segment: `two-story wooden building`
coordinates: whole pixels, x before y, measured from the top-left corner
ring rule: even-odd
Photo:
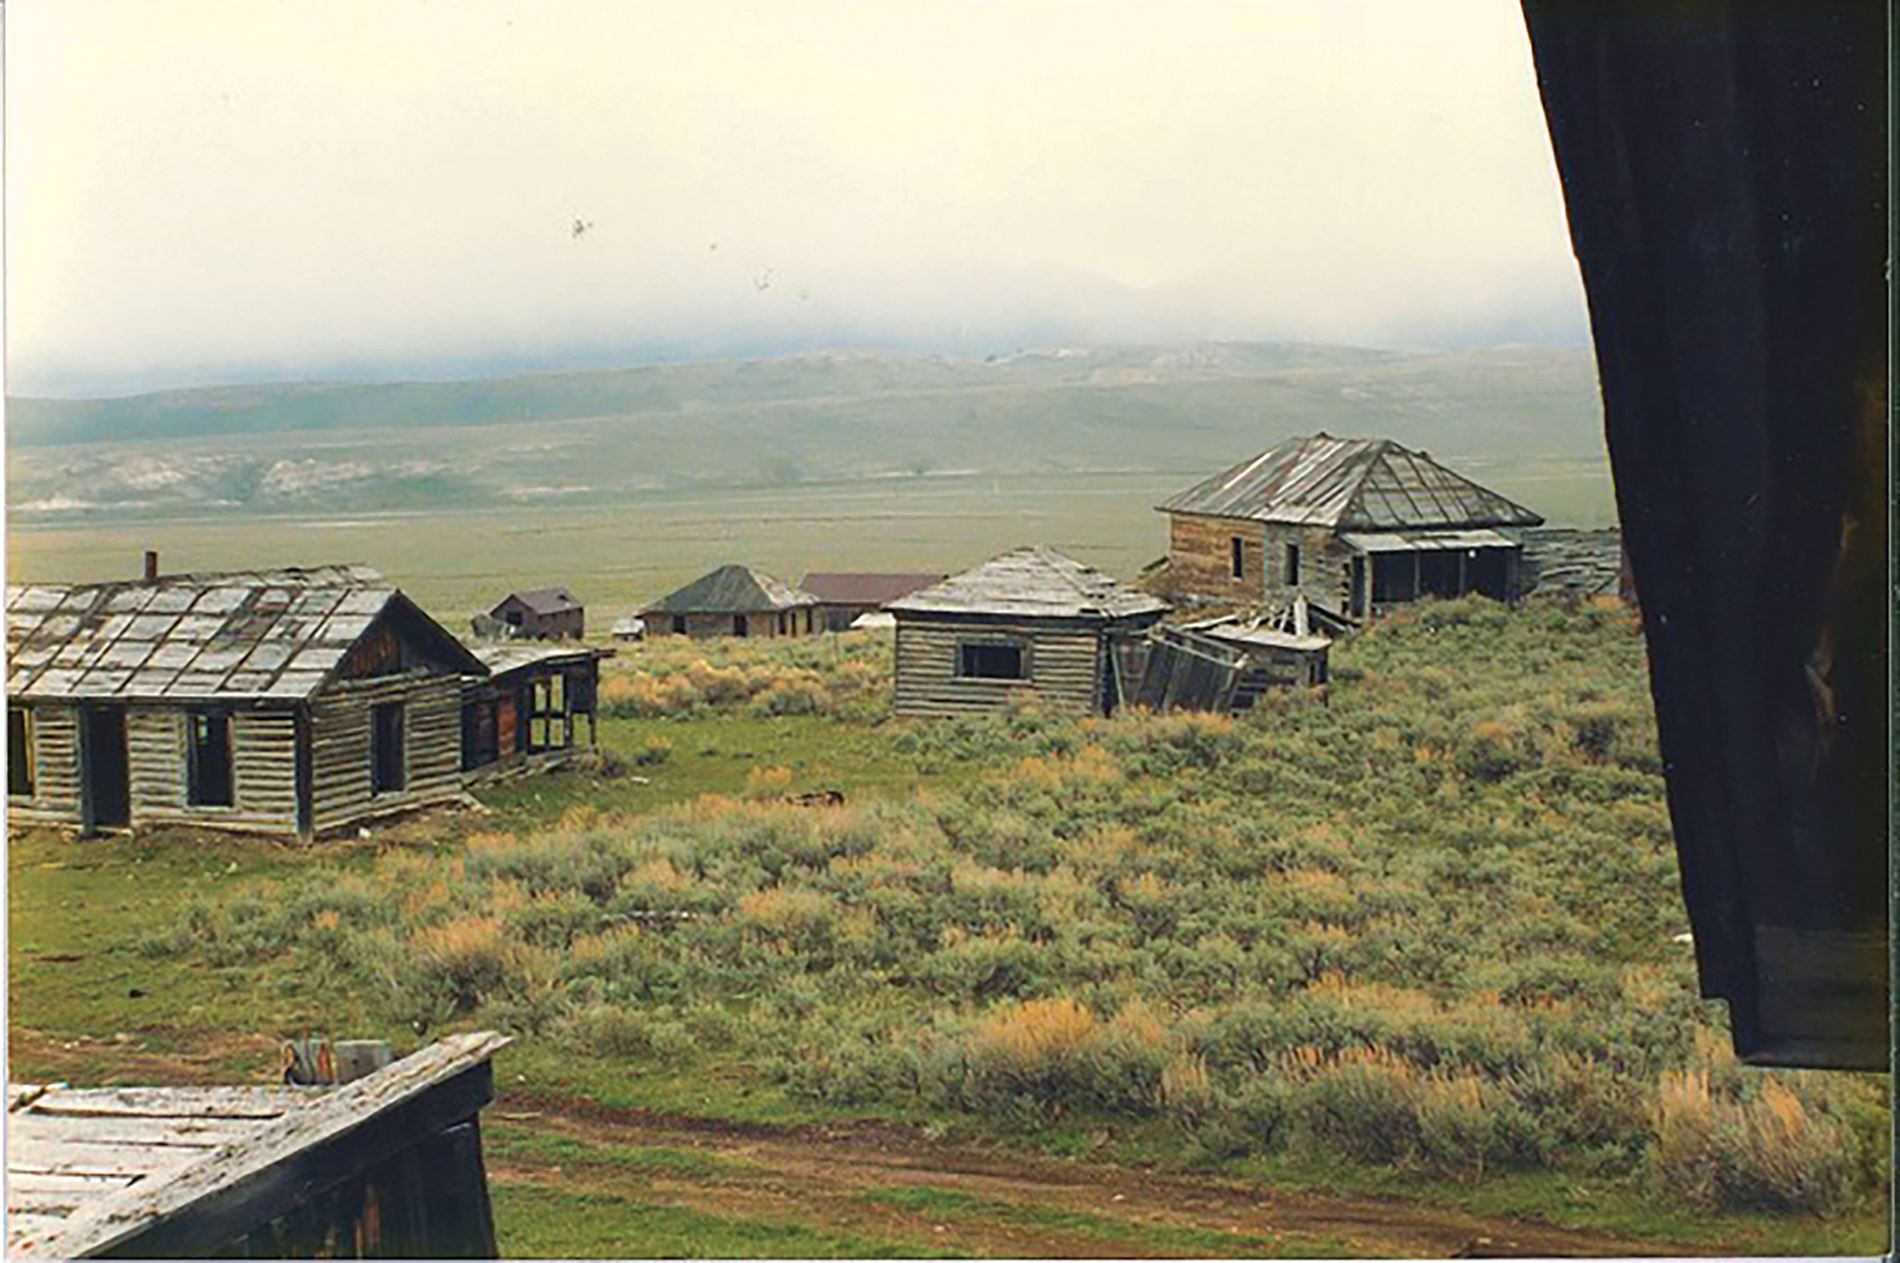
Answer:
[[[1477,593],[1507,601],[1516,599],[1521,544],[1510,531],[1542,524],[1542,516],[1389,439],[1338,439],[1323,433],[1289,440],[1185,490],[1156,507],[1169,517],[1168,584],[1181,594],[1230,605],[1285,605],[1300,595],[1319,608],[1361,622],[1376,618],[1383,609],[1424,596]]]

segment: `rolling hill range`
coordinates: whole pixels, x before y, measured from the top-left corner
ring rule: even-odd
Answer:
[[[175,516],[212,510],[263,514],[614,503],[643,494],[969,477],[1207,472],[1292,433],[1386,434],[1482,472],[1553,464],[1601,470],[1602,444],[1593,362],[1587,349],[1516,348],[1422,355],[1330,346],[1225,343],[1041,350],[982,359],[850,351],[466,381],[371,384],[310,383],[194,389],[102,400],[8,400],[8,505],[23,523]]]

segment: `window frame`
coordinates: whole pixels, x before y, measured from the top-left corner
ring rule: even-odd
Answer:
[[[1296,541],[1287,541],[1284,546],[1283,566],[1284,570],[1284,582],[1286,586],[1298,586],[1300,582],[1301,558],[1300,544]]]
[[[236,807],[236,788],[237,774],[234,726],[230,710],[220,707],[188,707],[185,712],[186,802],[189,807],[201,809],[228,809]],[[202,751],[217,741],[220,730],[224,749],[222,796],[212,796],[204,785],[205,763]],[[199,724],[205,725],[205,739],[200,741]]]
[[[8,799],[32,799],[37,793],[37,749],[35,716],[32,707],[24,705],[8,705],[7,759],[9,780]],[[16,746],[13,732],[16,716],[20,727],[20,739]],[[23,789],[15,789],[15,775],[20,777]]]
[[[1017,637],[989,636],[959,638],[956,643],[956,657],[953,665],[955,678],[960,681],[975,681],[991,683],[1027,683],[1033,681],[1033,663],[1030,643],[1026,639]],[[967,655],[973,650],[993,650],[1012,649],[1017,655],[1017,675],[1002,675],[973,672],[967,669],[969,662]]]
[[[372,704],[370,711],[370,749],[369,753],[370,793],[372,798],[403,793],[407,787],[406,703],[400,700]],[[394,760],[388,754],[390,739],[385,732],[385,717],[392,714],[395,722],[386,726],[393,732]],[[393,778],[384,774],[393,769]]]
[[[1243,581],[1245,577],[1245,540],[1243,536],[1235,535],[1230,537],[1230,562],[1231,578],[1235,581]]]

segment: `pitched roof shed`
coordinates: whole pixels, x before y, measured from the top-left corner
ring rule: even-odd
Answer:
[[[934,614],[983,614],[1034,617],[1115,619],[1164,612],[1169,606],[1158,598],[1127,587],[1099,571],[1044,545],[1014,549],[946,580],[889,603],[887,608],[896,613]]]

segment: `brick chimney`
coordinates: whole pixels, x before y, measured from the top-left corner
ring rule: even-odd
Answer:
[[[149,583],[157,581],[159,574],[159,553],[154,549],[147,549],[144,554],[144,581]]]

